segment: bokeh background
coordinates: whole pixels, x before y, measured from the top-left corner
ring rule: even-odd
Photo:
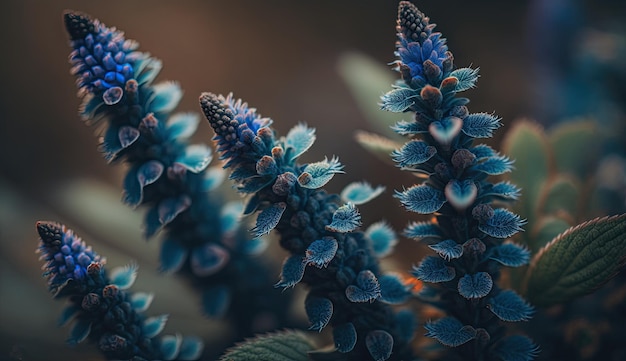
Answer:
[[[347,174],[335,177],[328,190],[337,191],[352,181],[365,180],[388,187],[385,194],[360,208],[365,224],[384,218],[399,230],[414,216],[406,213],[392,196],[394,190],[413,184],[415,178],[367,154],[354,140],[355,129],[372,130],[339,72],[338,62],[346,52],[359,52],[384,65],[394,60],[396,1],[345,0],[341,1],[68,1],[3,0],[0,6],[0,81],[0,347],[0,360],[100,359],[85,345],[71,349],[62,344],[69,328],[57,329],[53,324],[63,305],[48,296],[35,251],[37,240],[34,223],[40,219],[61,221],[76,230],[115,266],[136,260],[141,268],[135,289],[157,293],[150,313],[171,313],[166,332],[195,333],[218,345],[224,324],[200,318],[194,293],[174,276],[164,277],[155,272],[158,241],[144,242],[140,236],[141,210],[133,212],[120,204],[123,167],[107,165],[97,150],[96,129],[85,126],[76,114],[79,103],[67,60],[69,49],[61,15],[65,8],[83,11],[125,31],[128,38],[140,41],[141,49],[164,61],[160,80],[177,80],[186,92],[178,110],[198,112],[197,99],[202,90],[225,94],[231,91],[271,118],[281,135],[300,121],[316,128],[318,141],[303,160],[314,161],[333,154],[340,157]],[[477,88],[467,93],[472,111],[497,112],[505,126],[491,142],[495,146],[515,118],[531,118],[548,127],[566,117],[591,115],[598,107],[568,107],[563,85],[580,64],[580,45],[585,45],[602,58],[622,64],[616,51],[625,38],[592,37],[606,31],[625,34],[626,3],[619,0],[484,1],[424,0],[416,3],[442,30],[459,66],[479,66],[482,74]],[[396,262],[403,268],[419,261],[422,250],[411,240],[402,239]],[[614,77],[590,77],[592,87],[616,87]],[[203,122],[193,140],[209,144],[212,130]],[[585,90],[591,86],[583,81],[578,88],[582,100],[587,100]],[[624,106],[625,94],[613,90],[611,94]]]

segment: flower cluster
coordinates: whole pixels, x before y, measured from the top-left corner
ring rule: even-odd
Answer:
[[[420,295],[421,299],[447,312],[447,317],[426,324],[427,335],[450,347],[452,351],[476,359],[532,360],[538,349],[529,338],[519,335],[505,336],[504,322],[528,321],[534,309],[514,291],[500,289],[497,284],[501,266],[516,267],[529,263],[530,253],[525,247],[504,240],[521,231],[525,221],[507,209],[494,207],[499,202],[513,201],[519,197],[520,189],[508,182],[491,183],[488,178],[511,171],[513,162],[485,144],[474,145],[475,138],[488,138],[501,126],[499,117],[485,113],[469,113],[466,98],[455,96],[460,92],[473,88],[478,78],[478,69],[454,68],[453,57],[440,33],[434,32],[434,24],[410,2],[402,1],[399,6],[397,29],[398,34],[396,70],[401,73],[402,78],[393,89],[382,97],[382,108],[393,112],[414,112],[414,121],[399,121],[394,128],[397,133],[414,138],[392,153],[393,160],[404,170],[426,174],[427,179],[422,183],[397,192],[396,196],[407,210],[421,214],[436,214],[433,221],[411,223],[404,232],[407,236],[427,243],[438,255],[425,257],[413,272],[415,277],[428,284]]]
[[[136,277],[136,266],[131,266],[114,269],[108,276],[104,266],[106,260],[98,255],[70,230],[63,225],[52,222],[38,222],[36,226],[41,239],[38,250],[45,262],[44,273],[48,280],[49,290],[57,297],[65,297],[69,299],[69,304],[64,311],[59,323],[62,325],[74,319],[74,323],[68,340],[69,344],[76,344],[88,338],[97,345],[107,359],[118,360],[194,360],[199,358],[203,350],[203,344],[198,338],[177,335],[157,336],[162,330],[167,320],[167,315],[146,318],[143,313],[150,305],[154,295],[145,293],[131,293],[124,291],[132,285]]]
[[[355,206],[377,196],[384,189],[371,187],[368,183],[352,183],[339,195],[326,193],[322,188],[336,173],[342,173],[343,167],[335,157],[318,162],[306,164],[297,163],[298,158],[312,146],[315,140],[314,130],[301,123],[290,130],[285,137],[278,137],[270,126],[271,120],[260,116],[255,109],[230,95],[226,97],[204,92],[199,99],[201,107],[215,133],[214,141],[226,167],[231,169],[230,176],[241,193],[250,195],[244,210],[245,215],[259,212],[252,232],[257,236],[276,230],[280,237],[280,245],[291,253],[284,262],[277,287],[290,288],[301,282],[309,287],[305,303],[305,309],[313,330],[321,331],[328,323],[332,326],[335,349],[329,354],[319,352],[311,355],[328,360],[396,360],[409,359],[411,352],[407,344],[412,337],[415,322],[410,311],[394,313],[389,304],[403,303],[410,295],[409,287],[398,275],[381,273],[377,258],[388,254],[395,241],[395,233],[385,223],[375,223],[364,232],[356,230],[361,224],[360,215]]]
[[[252,257],[263,250],[264,240],[259,238],[252,240],[239,224],[240,202],[226,203],[218,192],[210,192],[220,185],[225,173],[220,167],[207,168],[212,158],[211,149],[203,145],[188,145],[188,138],[192,136],[199,122],[199,115],[183,113],[171,114],[182,98],[182,90],[175,82],[153,83],[161,68],[161,61],[137,50],[138,44],[131,40],[126,40],[123,33],[83,14],[69,11],[65,15],[65,25],[70,37],[72,72],[77,78],[80,96],[85,99],[80,113],[84,119],[94,123],[103,120],[107,123],[102,140],[101,149],[109,161],[125,160],[130,166],[124,181],[124,202],[133,207],[142,205],[148,208],[145,220],[145,235],[148,239],[164,228],[164,240],[160,257],[162,271],[168,272],[183,271],[202,292],[204,313],[212,317],[222,317],[229,312],[239,327],[240,337],[252,335],[254,324],[260,325],[256,316],[276,315],[275,321],[261,327],[266,329],[283,325],[289,298],[265,291],[264,287],[271,284],[267,265],[263,261]],[[240,306],[231,307],[239,299]]]

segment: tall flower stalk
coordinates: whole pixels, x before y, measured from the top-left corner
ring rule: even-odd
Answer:
[[[391,154],[400,169],[425,174],[426,181],[397,192],[396,196],[407,210],[421,214],[435,214],[434,221],[411,223],[405,230],[406,236],[425,242],[437,255],[425,257],[413,271],[414,276],[427,284],[420,295],[422,300],[443,310],[447,316],[425,324],[426,335],[449,347],[443,358],[453,360],[532,360],[538,349],[529,338],[519,335],[506,335],[507,323],[529,320],[534,308],[513,291],[501,289],[498,285],[502,266],[517,267],[528,263],[530,256],[527,248],[505,240],[521,230],[525,222],[518,215],[497,206],[503,202],[513,201],[519,197],[520,189],[508,182],[491,183],[489,177],[512,171],[512,161],[485,144],[475,144],[475,139],[491,137],[494,130],[501,126],[500,119],[493,114],[469,112],[466,106],[470,100],[456,95],[474,87],[478,79],[478,69],[455,68],[452,56],[441,33],[434,32],[434,24],[410,2],[402,1],[399,6],[397,26],[396,69],[402,76],[393,89],[382,97],[382,108],[390,111],[415,113],[413,122],[399,121],[394,128],[396,132],[412,139]]]
[[[195,337],[184,338],[179,335],[156,336],[163,330],[167,320],[167,315],[146,318],[143,313],[151,304],[154,295],[146,293],[131,293],[126,291],[134,283],[136,276],[136,266],[119,267],[108,274],[105,269],[105,259],[92,250],[83,240],[63,225],[53,222],[37,222],[37,230],[40,236],[38,251],[45,262],[44,273],[48,280],[48,288],[55,298],[69,298],[69,304],[65,309],[59,321],[60,325],[74,321],[67,343],[76,344],[87,339],[96,344],[106,358],[112,360],[196,360],[202,355],[203,343]]]
[[[138,50],[138,43],[125,38],[123,33],[81,13],[68,11],[64,18],[72,49],[70,60],[83,103],[79,114],[89,123],[106,122],[100,145],[105,157],[110,162],[126,161],[129,168],[123,183],[124,202],[132,207],[147,207],[144,228],[146,238],[150,238],[163,229],[163,240],[160,256],[161,269],[166,272],[182,271],[202,293],[203,310],[210,317],[228,316],[236,326],[239,338],[260,331],[284,326],[288,299],[266,289],[271,286],[269,266],[260,259],[252,257],[263,249],[264,239],[251,239],[239,223],[240,203],[227,203],[218,192],[213,191],[222,181],[224,172],[219,167],[207,168],[212,158],[211,149],[203,145],[190,145],[188,139],[194,133],[199,122],[199,116],[191,113],[172,113],[182,97],[182,89],[174,82],[153,83],[161,68],[161,62]]]
[[[401,303],[409,297],[409,287],[396,275],[384,275],[380,270],[377,257],[387,253],[395,238],[393,232],[384,224],[373,225],[364,233],[357,230],[361,223],[359,214],[353,202],[367,201],[381,191],[361,182],[348,186],[341,195],[329,194],[321,188],[343,169],[337,158],[306,164],[298,164],[298,158],[312,146],[315,140],[314,130],[301,123],[291,129],[285,137],[278,137],[270,126],[272,120],[263,117],[245,103],[230,95],[226,97],[204,92],[199,99],[201,107],[215,133],[214,140],[226,167],[231,170],[230,176],[240,193],[250,195],[243,214],[258,213],[255,227],[251,230],[257,237],[276,229],[281,246],[291,253],[284,262],[277,287],[288,288],[302,282],[308,286],[305,307],[312,329],[320,331],[329,324],[333,327],[334,350],[328,353],[320,352],[311,355],[314,359],[335,360],[409,360],[411,353],[408,343],[413,335],[413,315],[405,310],[395,314],[389,304]],[[340,205],[341,198],[348,203]]]

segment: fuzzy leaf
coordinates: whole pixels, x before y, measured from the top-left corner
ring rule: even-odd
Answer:
[[[399,199],[404,206],[409,210],[421,214],[429,214],[438,211],[446,201],[444,193],[428,185],[415,185],[401,192],[396,191],[395,197]]]
[[[495,156],[497,155],[497,153],[494,149],[487,145],[483,144],[480,144],[476,146],[469,149],[471,153],[475,155],[477,160],[479,160]]]
[[[461,257],[463,253],[463,246],[455,241],[450,239],[443,241],[433,245],[428,246],[440,255],[439,256],[448,261]]]
[[[168,273],[172,273],[178,271],[182,266],[188,255],[188,250],[176,240],[172,239],[166,239],[163,243],[160,252],[160,267],[161,271]]]
[[[306,263],[304,261],[303,257],[297,255],[293,255],[287,258],[286,258],[283,264],[279,282],[274,287],[279,287],[286,288],[295,286],[295,284],[299,283],[304,275]]]
[[[549,136],[549,141],[554,153],[555,165],[558,172],[570,174],[577,177],[582,181],[591,175],[593,167],[597,164],[597,159],[601,149],[596,145],[600,136],[598,127],[595,121],[579,121],[562,123],[554,129]]]
[[[162,163],[156,160],[152,160],[142,164],[138,167],[131,168],[124,180],[124,191],[123,202],[133,207],[139,206],[143,199],[143,188],[148,185],[153,183],[159,179],[163,172],[164,168]]]
[[[164,328],[168,318],[168,315],[163,315],[147,318],[144,322],[142,329],[142,335],[145,337],[151,338],[159,334]]]
[[[290,157],[289,160],[294,160],[308,150],[314,143],[316,139],[315,134],[315,129],[307,127],[305,124],[298,124],[289,131],[285,139],[285,147],[288,151],[291,149]]]
[[[404,231],[404,235],[409,238],[413,238],[413,239],[427,242],[434,239],[435,240],[441,239],[443,236],[441,230],[437,224],[430,222],[412,222],[406,227]]]
[[[338,158],[334,157],[329,161],[326,158],[324,161],[308,164],[304,169],[302,174],[298,178],[298,182],[302,187],[310,189],[316,189],[323,186],[330,181],[335,174],[340,173],[344,173],[342,170],[344,166],[339,163]]]
[[[427,144],[426,142],[419,140],[413,140],[404,144],[401,149],[393,151],[391,154],[393,161],[397,163],[400,167],[409,167],[418,165],[426,162],[434,156],[437,152],[435,147]]]
[[[487,307],[499,318],[504,321],[513,322],[525,321],[529,320],[534,312],[534,308],[512,290],[504,290],[497,295],[491,298],[487,302]]]
[[[490,196],[499,198],[505,200],[517,200],[521,194],[521,190],[515,185],[507,181],[503,181],[495,184],[488,190],[484,192],[481,196],[482,197]]]
[[[202,145],[191,145],[186,148],[184,152],[180,157],[176,159],[176,163],[181,165],[189,171],[194,173],[198,173],[202,171],[207,167],[210,162],[212,158],[211,150],[209,147]]]
[[[151,304],[155,294],[149,293],[138,292],[134,293],[130,296],[130,301],[131,305],[135,311],[140,312],[144,312],[148,309]]]
[[[393,349],[394,341],[392,336],[387,332],[383,330],[375,330],[368,333],[366,337],[366,346],[369,352],[371,357],[376,361],[383,361],[387,360],[391,356]]]
[[[548,306],[559,303],[566,302],[575,298],[592,292],[612,278],[621,268],[626,258],[626,213],[618,216],[599,218],[583,223],[566,231],[558,236],[541,250],[533,259],[527,273],[526,288],[526,295],[531,303],[541,306]]]
[[[450,76],[454,77],[459,80],[454,90],[456,92],[461,92],[469,89],[474,88],[479,76],[479,68],[474,69],[468,68],[459,68],[450,73]]]
[[[380,290],[381,294],[380,301],[391,304],[400,304],[404,302],[409,298],[410,294],[409,290],[410,286],[405,285],[399,275],[393,274],[386,274],[378,278],[380,286]]]
[[[381,296],[381,292],[380,285],[374,273],[369,270],[363,270],[356,276],[356,285],[349,285],[345,291],[346,296],[350,301],[355,303],[372,302]]]
[[[309,328],[309,330],[321,331],[329,322],[333,314],[333,304],[329,299],[321,297],[313,296],[309,295],[305,302],[305,310],[311,325]]]
[[[221,185],[226,175],[226,171],[220,166],[212,166],[214,167],[207,168],[203,182],[203,189],[208,191],[216,189],[220,185]]]
[[[151,99],[147,101],[149,111],[156,113],[169,113],[177,106],[182,97],[182,91],[179,85],[175,82],[164,82],[152,86],[154,93]]]
[[[344,324],[339,325],[333,328],[333,338],[335,346],[340,353],[346,353],[352,351],[352,350],[356,344],[357,338],[357,333],[355,328],[352,323],[349,322]]]
[[[179,335],[165,335],[160,338],[160,343],[159,348],[163,356],[163,360],[176,360],[180,349],[182,341],[182,337]]]
[[[505,338],[497,343],[493,350],[493,353],[503,360],[512,361],[530,361],[534,359],[539,352],[539,347],[532,342],[532,340],[527,337],[520,335],[513,335]]]
[[[219,360],[222,361],[309,361],[308,353],[313,350],[314,346],[312,341],[303,333],[296,331],[281,331],[276,333],[255,337],[247,340],[228,350]]]
[[[486,272],[479,272],[471,275],[469,274],[464,275],[459,281],[458,286],[458,290],[460,295],[468,299],[476,299],[485,297],[491,290],[493,286],[493,281],[490,275]]]
[[[67,339],[67,343],[71,345],[77,344],[81,342],[87,338],[91,330],[92,324],[91,320],[85,319],[78,319],[73,325],[71,329],[69,338]]]
[[[259,214],[257,218],[255,227],[251,229],[254,237],[258,237],[264,234],[268,233],[277,226],[286,208],[286,204],[284,202],[280,202],[272,205],[264,210]]]
[[[499,118],[493,115],[485,113],[474,113],[469,115],[463,119],[463,124],[462,131],[467,135],[474,138],[488,138],[492,137],[494,130],[498,129],[502,125]]]
[[[456,272],[454,268],[447,265],[445,261],[442,258],[433,256],[426,256],[420,263],[418,267],[413,267],[412,275],[413,275],[418,279],[425,282],[437,283],[450,281],[455,278]]]
[[[116,285],[120,289],[124,290],[130,288],[136,279],[138,266],[136,264],[133,264],[122,267],[118,267],[112,270],[110,276],[110,283]]]
[[[221,229],[223,233],[231,233],[237,231],[239,227],[241,215],[243,211],[243,204],[238,201],[233,201],[225,204],[222,208],[220,212],[220,221]]]
[[[195,132],[200,121],[200,117],[195,113],[177,113],[170,117],[167,123],[167,130],[169,139],[178,139],[180,140],[187,139],[192,136]]]
[[[194,337],[184,337],[180,346],[180,350],[176,359],[181,361],[185,361],[198,360],[202,354],[204,347],[204,343],[200,338]]]
[[[524,265],[528,263],[530,259],[530,251],[526,247],[513,243],[506,243],[501,245],[494,248],[494,252],[491,256],[490,259],[494,260],[506,266],[513,267],[518,267]]]
[[[369,183],[362,181],[364,182],[355,182],[351,183],[344,188],[340,194],[341,198],[344,202],[353,204],[358,205],[366,203],[375,198],[379,195],[385,190],[385,186],[380,186],[373,188]]]
[[[416,122],[408,122],[401,120],[391,127],[395,132],[401,135],[407,136],[411,136],[417,134],[428,133],[428,129],[420,123]]]
[[[364,234],[365,238],[370,242],[374,253],[377,257],[384,257],[390,254],[397,243],[398,242],[396,234],[392,228],[385,222],[381,221],[373,224],[368,227]]]
[[[417,91],[410,88],[397,88],[388,92],[381,97],[381,109],[386,111],[395,112],[404,112],[415,103],[415,99],[419,97],[419,93]]]
[[[253,256],[260,254],[267,249],[268,245],[268,240],[266,236],[262,236],[245,241],[243,245],[241,245],[240,251],[246,255]]]
[[[232,294],[229,287],[225,285],[216,285],[204,290],[202,296],[202,308],[206,316],[215,319],[221,319],[227,312],[231,302]]]
[[[191,251],[190,262],[191,269],[194,275],[201,277],[204,277],[212,275],[223,269],[228,263],[230,259],[230,252],[223,247],[215,243],[208,243],[195,248]]]
[[[480,162],[475,165],[471,167],[472,170],[484,173],[488,175],[500,175],[509,172],[513,169],[513,164],[514,162],[505,156],[495,156],[484,159],[486,160]]]
[[[428,129],[431,136],[439,143],[445,145],[450,144],[453,139],[459,134],[462,128],[463,122],[460,118],[454,117],[447,117],[440,121],[435,121],[430,124]]]
[[[475,200],[478,193],[478,189],[472,179],[466,179],[461,181],[453,179],[445,186],[444,193],[447,201],[458,211],[462,211],[474,203]]]
[[[326,237],[315,241],[310,244],[305,253],[305,257],[304,262],[308,265],[312,265],[318,268],[326,268],[333,258],[334,258],[338,248],[337,240],[331,237]]]
[[[520,216],[513,213],[505,209],[494,209],[494,216],[478,227],[480,230],[490,236],[497,238],[508,238],[520,231],[524,231],[521,227],[527,222],[525,220],[521,220]]]
[[[460,321],[453,317],[445,317],[433,322],[426,323],[424,326],[427,331],[425,336],[437,339],[442,344],[449,347],[457,347],[475,338],[476,334],[476,330],[471,326],[468,325],[464,326]]]
[[[326,230],[343,233],[351,232],[357,229],[361,224],[361,216],[353,203],[349,203],[340,207],[333,213],[332,220],[331,224],[326,226]]]
[[[172,221],[181,213],[188,209],[191,204],[191,199],[186,195],[182,195],[175,198],[167,198],[161,201],[158,206],[158,220],[161,225],[166,225]]]

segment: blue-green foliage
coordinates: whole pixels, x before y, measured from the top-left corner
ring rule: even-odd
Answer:
[[[239,336],[251,336],[256,314],[270,312],[283,319],[289,298],[265,290],[263,286],[271,286],[272,280],[268,278],[268,267],[259,260],[250,257],[261,248],[259,239],[251,241],[246,231],[239,228],[237,216],[233,216],[221,195],[211,191],[221,183],[223,170],[207,168],[212,158],[211,149],[203,145],[190,145],[188,140],[194,133],[199,122],[199,115],[186,113],[172,113],[182,96],[182,89],[174,82],[153,83],[161,68],[161,62],[138,50],[138,43],[125,39],[123,33],[83,14],[68,11],[65,15],[66,28],[70,36],[72,73],[76,75],[79,95],[85,99],[81,111],[82,118],[90,122],[106,122],[101,148],[109,161],[124,161],[130,165],[124,181],[124,202],[133,207],[142,206],[147,208],[144,230],[147,239],[164,230],[161,254],[161,270],[168,272],[183,271],[202,292],[203,310],[210,317],[222,317],[229,311],[231,300],[239,298],[248,300],[250,305],[244,310],[232,310],[231,315],[237,319]],[[273,173],[276,164],[259,162],[257,166],[265,174]],[[291,136],[296,140],[307,136],[296,132]],[[259,228],[257,236],[270,231]],[[269,300],[276,295],[279,300]]]
[[[292,254],[284,261],[278,287],[287,288],[302,282],[309,287],[305,308],[313,330],[321,331],[328,324],[332,325],[336,351],[328,354],[321,352],[310,355],[339,360],[366,360],[409,359],[408,343],[413,323],[411,314],[405,313],[395,315],[387,303],[400,303],[409,297],[409,290],[400,279],[383,275],[379,268],[377,256],[387,255],[395,242],[395,233],[380,228],[371,230],[368,236],[359,230],[360,216],[352,201],[365,202],[383,191],[364,184],[352,185],[341,194],[348,204],[341,206],[339,195],[327,193],[321,188],[343,169],[337,158],[306,164],[297,163],[298,157],[313,144],[314,131],[301,123],[282,137],[278,137],[270,126],[271,120],[260,116],[255,109],[230,95],[226,97],[204,92],[199,99],[201,107],[215,133],[214,140],[226,168],[231,170],[230,177],[240,192],[249,195],[244,214],[258,213],[252,233],[263,234],[275,229],[279,233],[281,246]]]
[[[506,173],[513,169],[513,161],[485,145],[473,145],[475,138],[489,138],[501,125],[499,117],[485,113],[469,114],[467,98],[457,97],[457,93],[475,87],[478,77],[478,69],[454,69],[453,57],[440,33],[433,32],[435,25],[410,2],[402,1],[399,6],[397,30],[398,34],[396,70],[401,73],[402,81],[394,85],[392,90],[382,98],[382,109],[415,113],[413,122],[399,122],[394,128],[398,134],[415,137],[390,155],[400,168],[429,174],[428,179],[422,183],[397,192],[396,196],[407,210],[422,214],[436,213],[436,221],[411,223],[405,231],[405,235],[427,243],[439,255],[425,257],[413,271],[414,276],[428,284],[421,298],[449,313],[447,317],[426,324],[427,335],[450,347],[449,352],[457,352],[463,357],[470,356],[479,359],[532,360],[538,351],[530,339],[520,336],[505,337],[505,322],[526,321],[533,314],[533,308],[514,292],[501,290],[497,285],[500,265],[515,267],[528,263],[530,254],[524,247],[502,241],[522,230],[525,221],[517,215],[503,208],[493,208],[492,202],[516,200],[521,190],[509,183],[490,183],[488,176]]]
[[[52,222],[37,222],[37,230],[40,236],[38,251],[45,262],[44,273],[48,280],[48,287],[55,297],[65,297],[70,301],[62,315],[60,325],[75,320],[67,342],[74,345],[87,339],[96,344],[107,359],[116,360],[196,360],[202,355],[203,343],[195,337],[168,336],[156,337],[164,328],[168,315],[147,318],[143,313],[149,306],[152,300],[152,295],[143,293],[132,293],[124,291],[132,286],[136,276],[136,265],[115,269],[108,276],[104,267],[105,261],[70,230],[63,225]]]

